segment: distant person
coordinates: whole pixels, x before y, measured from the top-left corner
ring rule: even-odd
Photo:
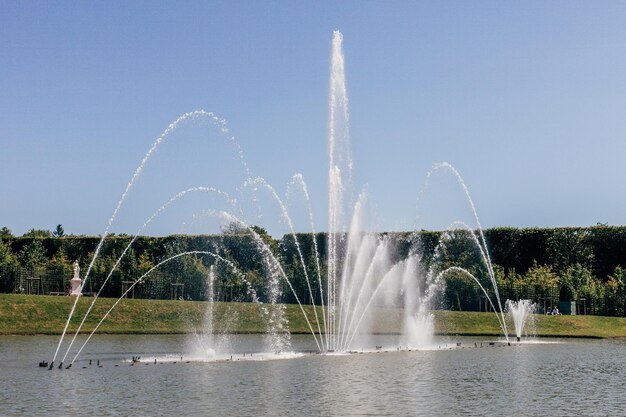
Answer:
[[[555,315],[560,315],[560,313],[557,307],[555,306],[553,309],[553,310],[552,314]]]
[[[546,314],[548,315],[552,315],[553,313],[552,307],[548,307]]]

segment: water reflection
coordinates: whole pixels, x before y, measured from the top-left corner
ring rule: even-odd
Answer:
[[[312,355],[288,360],[192,363],[139,363],[132,366],[123,360],[135,355],[184,353],[186,336],[100,336],[73,369],[48,371],[37,367],[38,361],[49,356],[55,337],[0,337],[0,415],[342,415],[546,415],[546,410],[558,410],[558,415],[623,415],[622,396],[625,388],[623,378],[626,371],[626,341],[567,340],[557,344],[527,344],[519,346],[473,348],[474,339],[462,339],[469,349],[376,353],[328,356]],[[259,342],[259,336],[236,336],[234,343],[240,353],[252,351]],[[294,345],[303,351],[312,348],[313,341],[306,337],[294,337]],[[102,368],[95,364],[99,358]]]

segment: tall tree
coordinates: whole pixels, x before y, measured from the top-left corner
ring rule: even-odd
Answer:
[[[568,268],[562,276],[561,279],[561,299],[566,300],[576,300],[582,297],[586,297],[593,296],[594,284],[594,278],[590,270],[584,266],[578,263],[576,263]]]
[[[15,264],[16,261],[15,257],[11,251],[10,245],[0,240],[0,268],[10,265]]]
[[[12,292],[14,287],[15,277],[14,268],[17,264],[16,258],[12,252],[9,244],[0,240],[0,292]]]
[[[61,224],[58,224],[55,229],[52,233],[52,236],[58,238],[64,236],[64,229]]]
[[[33,240],[30,244],[26,245],[19,253],[18,258],[20,265],[25,268],[32,270],[38,267],[45,265],[47,258],[45,249],[42,244],[40,240]]]

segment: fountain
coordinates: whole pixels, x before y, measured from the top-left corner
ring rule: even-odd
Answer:
[[[291,348],[289,329],[281,299],[283,282],[292,291],[320,352],[349,352],[358,347],[373,346],[370,337],[376,324],[376,308],[401,308],[403,324],[399,343],[403,346],[417,348],[429,346],[433,333],[432,304],[444,286],[443,276],[452,271],[466,273],[479,284],[495,311],[499,311],[498,319],[508,342],[508,337],[491,262],[474,205],[459,173],[450,164],[436,164],[427,178],[437,171],[451,172],[461,185],[478,225],[478,233],[470,232],[479,251],[497,300],[494,304],[480,281],[466,271],[459,268],[438,269],[436,254],[426,271],[420,253],[418,234],[413,234],[408,255],[398,260],[394,237],[374,232],[367,222],[368,193],[364,191],[353,198],[351,190],[353,164],[350,153],[348,100],[342,47],[343,37],[339,31],[334,31],[332,43],[329,100],[328,228],[326,265],[327,269],[326,282],[322,279],[322,262],[314,239],[315,273],[310,276],[287,208],[273,187],[262,178],[253,176],[245,163],[241,149],[232,137],[228,137],[246,169],[245,189],[258,193],[260,189],[267,190],[280,209],[281,215],[289,227],[307,284],[309,299],[313,301],[313,317],[308,317],[279,259],[255,229],[245,221],[243,210],[229,194],[211,187],[194,187],[178,193],[169,199],[144,223],[117,261],[102,285],[106,283],[139,234],[152,220],[176,201],[196,192],[212,192],[222,197],[232,206],[232,211],[209,210],[207,214],[221,219],[228,224],[236,224],[251,236],[264,264],[267,299],[262,302],[256,297],[257,291],[245,280],[245,273],[238,271],[234,264],[228,264],[246,282],[253,301],[263,305],[260,310],[267,324],[266,348],[271,352],[289,352]],[[130,180],[108,223],[82,282],[76,289],[76,299],[51,363],[52,368],[75,310],[76,304],[110,228],[133,185],[156,150],[183,121],[208,118],[223,135],[229,135],[225,122],[209,112],[199,110],[184,115],[171,124],[153,144]],[[216,274],[213,263],[208,270],[208,305],[203,330],[195,339],[206,356],[215,357],[213,286]],[[154,269],[181,256],[203,256],[218,262],[230,262],[219,253],[219,249],[182,252],[160,262],[128,288],[127,293],[137,284],[146,280]],[[302,174],[295,174],[292,182],[301,188],[309,210],[311,233],[316,236],[306,183]],[[98,291],[62,358],[61,363],[66,359],[78,334],[100,293]],[[105,315],[74,356],[73,363],[102,322],[122,298],[124,294]],[[320,294],[321,305],[315,305],[314,290]],[[378,352],[383,347],[376,344]]]
[[[532,328],[534,324],[534,317],[533,315],[536,309],[536,305],[529,299],[515,301],[507,300],[506,305],[506,310],[509,317],[513,320],[517,341],[520,342],[521,338],[524,334],[524,330],[529,324]]]

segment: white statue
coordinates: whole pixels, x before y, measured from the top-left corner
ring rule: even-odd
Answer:
[[[70,281],[71,288],[70,291],[70,295],[74,296],[78,296],[81,294],[82,286],[82,281],[80,278],[80,270],[79,265],[77,261],[76,260],[73,264],[73,269],[74,273],[73,277]]]

